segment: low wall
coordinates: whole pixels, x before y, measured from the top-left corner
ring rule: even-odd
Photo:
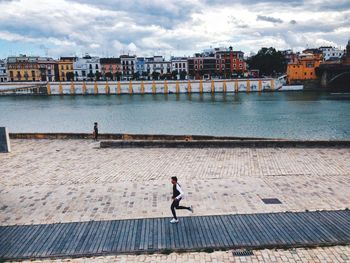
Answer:
[[[99,139],[104,140],[124,140],[129,141],[133,140],[144,141],[155,141],[160,140],[164,141],[193,140],[243,140],[247,139],[256,140],[264,140],[264,138],[248,137],[216,136],[194,135],[173,135],[151,134],[99,134]],[[10,133],[10,138],[13,139],[93,139],[93,135],[90,133]]]
[[[285,140],[248,140],[205,140],[171,141],[122,141],[124,140],[116,141],[100,141],[100,148],[234,148],[238,147],[249,148],[272,148],[276,147],[287,148],[293,148],[297,147],[302,148],[327,148],[331,147],[346,148],[350,148],[350,141],[307,141]]]
[[[109,82],[105,81],[95,82],[83,82],[79,81],[73,82],[62,82],[36,83],[32,82],[24,83],[12,83],[0,84],[0,90],[5,94],[9,94],[14,92],[17,94],[27,94],[31,92],[31,88],[26,89],[26,86],[31,87],[34,85],[42,86],[46,90],[43,94],[54,95],[75,95],[118,94],[164,94],[195,93],[217,93],[252,92],[274,91],[281,89],[285,81],[281,79],[264,79],[237,79],[215,80],[202,80],[170,81],[120,81]]]
[[[255,147],[259,148],[274,147],[329,147],[350,148],[350,140],[295,140],[241,137],[192,135],[172,135],[140,134],[100,134],[99,136],[101,148],[186,148],[223,148],[246,147]],[[93,139],[92,134],[84,133],[10,133],[10,139],[60,139],[64,140],[71,139]]]
[[[9,135],[6,127],[0,127],[0,152],[2,152],[7,153],[11,151]]]

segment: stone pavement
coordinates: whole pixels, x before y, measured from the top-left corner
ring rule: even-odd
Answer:
[[[163,263],[173,262],[176,263],[184,262],[193,263],[208,263],[212,262],[223,263],[292,263],[296,262],[305,263],[346,263],[350,262],[350,246],[337,246],[333,247],[324,247],[309,249],[300,248],[288,250],[277,249],[275,250],[255,250],[251,256],[233,256],[232,251],[216,251],[212,253],[197,252],[187,253],[173,253],[169,255],[160,254],[142,255],[125,255],[71,259],[22,261],[24,263],[46,263],[50,262],[59,263],[107,263],[111,262],[126,263],[142,262]]]
[[[171,186],[169,180],[171,176],[178,176],[187,196],[183,202],[194,204],[196,215],[211,215],[266,212],[345,209],[350,206],[350,150],[345,148],[272,148],[260,149],[246,148],[224,149],[99,149],[97,143],[84,140],[12,140],[12,154],[0,154],[0,225],[30,224],[135,218],[170,217]],[[261,198],[278,198],[283,204],[269,205],[262,202]],[[181,210],[180,216],[189,215]]]

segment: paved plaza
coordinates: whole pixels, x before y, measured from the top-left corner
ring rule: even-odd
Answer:
[[[187,195],[182,204],[192,204],[195,209],[195,216],[259,213],[293,211],[339,210],[350,208],[350,150],[346,148],[287,148],[177,149],[100,149],[98,143],[85,140],[12,140],[12,153],[0,155],[0,226],[17,225],[44,224],[106,220],[166,217],[170,217],[171,187],[169,177],[176,175]],[[241,262],[239,257],[233,258],[229,252],[192,253],[164,255],[107,257],[97,258],[102,262],[108,262],[108,259],[119,262],[128,261],[164,262],[172,256],[179,262],[202,260],[222,262]],[[298,260],[302,262],[330,262],[326,259],[318,258],[321,254],[338,257],[338,262],[348,262],[349,252],[348,247],[318,248],[325,252],[319,253],[312,250],[300,250],[300,256],[311,257],[309,261]],[[253,257],[242,257],[249,262],[275,262],[265,260],[262,255],[269,254],[279,262],[277,257],[287,257],[291,263],[296,251],[286,251],[265,250],[256,252]],[[266,204],[261,200],[265,198],[277,198],[282,204]],[[77,262],[96,262],[91,259],[77,259]],[[179,216],[188,216],[193,214],[180,211]]]
[[[332,210],[350,208],[350,150],[333,148],[275,148],[258,149],[248,148],[222,149],[99,149],[98,143],[81,140],[12,140],[13,153],[0,155],[0,195],[1,199],[0,218],[0,225],[49,223],[139,218],[170,217],[171,187],[169,178],[176,175],[186,194],[183,204],[192,204],[195,208],[195,215],[213,215],[247,213],[317,210]],[[269,205],[262,202],[262,198],[278,198],[283,204]],[[188,216],[188,213],[180,211],[180,216]]]

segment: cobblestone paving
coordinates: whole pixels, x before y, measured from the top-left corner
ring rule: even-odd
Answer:
[[[178,176],[187,196],[182,203],[192,203],[195,208],[195,215],[205,215],[239,213],[246,213],[332,209],[342,209],[350,207],[350,149],[312,149],[294,148],[290,149],[280,148],[253,149],[249,148],[223,149],[99,149],[97,143],[81,140],[12,140],[13,153],[0,155],[0,225],[66,222],[79,221],[171,216],[169,211],[171,187],[168,179],[172,176]],[[260,198],[273,198],[281,199],[282,205],[265,205]],[[181,210],[180,215],[189,215]]]
[[[254,255],[252,256],[246,256],[238,257],[232,255],[232,251],[227,251],[208,253],[185,253],[181,254],[173,253],[169,255],[153,254],[155,255],[125,255],[74,259],[34,261],[23,261],[26,262],[46,262],[66,262],[79,263],[84,262],[88,263],[93,262],[141,262],[182,262],[195,263],[218,262],[257,263],[271,263],[276,262],[285,263],[298,262],[305,263],[303,262],[322,263],[333,263],[350,262],[350,246],[338,246],[336,247],[305,249],[302,248],[290,250],[263,250],[253,251]]]

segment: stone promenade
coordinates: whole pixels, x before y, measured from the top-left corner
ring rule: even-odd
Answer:
[[[350,207],[350,150],[345,148],[265,148],[260,149],[246,148],[222,149],[100,149],[98,143],[81,140],[13,140],[11,154],[0,154],[0,226],[12,225],[43,224],[103,220],[170,217],[171,186],[169,180],[170,176],[177,176],[186,193],[186,197],[182,204],[191,203],[195,208],[195,216],[204,215],[215,215],[314,210],[336,210]],[[277,198],[281,204],[264,204],[263,198]],[[179,216],[187,216],[190,214],[180,211]],[[349,250],[345,249],[347,256]]]

